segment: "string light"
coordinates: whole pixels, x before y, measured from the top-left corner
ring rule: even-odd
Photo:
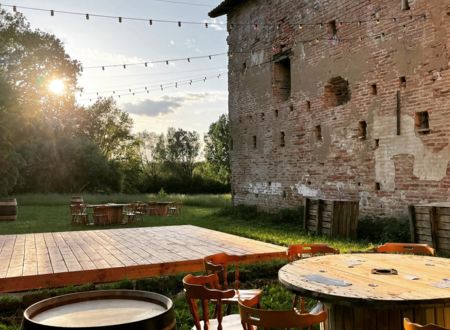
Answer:
[[[180,28],[182,24],[191,25],[201,25],[208,29],[209,24],[220,25],[226,25],[226,22],[185,21],[179,20],[170,20],[154,19],[134,17],[116,16],[101,14],[93,14],[71,11],[66,11],[33,7],[20,6],[7,4],[2,4],[3,7],[11,8],[16,13],[18,9],[31,10],[33,11],[48,12],[53,16],[57,13],[68,15],[73,15],[84,16],[88,20],[92,17],[96,17],[106,19],[114,19],[121,23],[126,20],[133,21],[143,21],[148,22],[150,26],[155,22],[164,23],[170,23],[177,24]],[[418,17],[423,17],[425,14],[420,14],[416,15],[412,15],[392,17],[380,18],[372,15],[372,18],[362,20],[360,19],[355,21],[351,20],[342,20],[341,23],[350,24],[356,24],[360,25],[364,22],[375,22],[379,24],[381,20],[399,20],[403,18],[407,18],[411,20]],[[262,26],[272,26],[279,29],[279,23],[243,23],[229,23],[227,25],[229,30],[233,29],[237,26],[253,26],[255,30],[259,30]],[[302,30],[304,26],[317,26],[322,29],[326,22],[312,22],[310,23],[302,22],[297,24]]]
[[[144,65],[142,66],[148,67],[148,64],[155,64],[164,63],[169,66],[169,62],[173,62],[186,61],[190,63],[193,60],[204,59],[209,58],[207,59],[212,60],[213,57],[224,56],[228,54],[225,52],[223,53],[217,53],[208,55],[200,56],[193,56],[181,58],[177,58],[160,60],[141,62],[132,63],[118,64],[105,65],[89,66],[84,66],[83,64],[83,70],[90,69],[97,69],[101,68],[104,72],[106,67],[107,68],[122,67],[125,69],[130,66],[139,66]]]

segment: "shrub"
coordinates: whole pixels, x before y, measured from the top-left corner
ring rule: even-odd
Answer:
[[[358,228],[358,238],[366,241],[374,243],[395,242],[410,242],[410,232],[408,219],[382,218],[377,219],[375,218],[364,218],[359,221]]]

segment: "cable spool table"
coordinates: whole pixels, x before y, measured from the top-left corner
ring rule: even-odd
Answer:
[[[322,301],[325,305],[329,313],[328,319],[323,328],[329,330],[378,330],[403,329],[402,324],[403,317],[407,317],[412,321],[422,324],[433,323],[446,327],[450,327],[450,259],[415,255],[381,254],[369,253],[371,254],[351,254],[331,255],[302,259],[289,264],[281,268],[279,272],[279,281],[293,292],[301,296],[308,297]]]

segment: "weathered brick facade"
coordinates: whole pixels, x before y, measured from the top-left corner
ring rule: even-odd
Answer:
[[[264,210],[301,205],[304,196],[340,199],[359,199],[361,213],[375,215],[406,215],[408,204],[436,201],[450,201],[450,144],[450,74],[448,50],[450,46],[450,0],[259,0],[237,1],[227,0],[210,15],[228,14],[229,38],[229,110],[232,132],[232,188],[235,204],[256,205]],[[401,8],[408,2],[410,9]]]

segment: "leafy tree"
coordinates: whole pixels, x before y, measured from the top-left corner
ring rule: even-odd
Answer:
[[[205,145],[205,158],[211,165],[213,169],[217,174],[217,179],[225,184],[229,184],[230,180],[230,130],[228,116],[222,114],[218,120],[210,125],[208,132],[204,137]]]

